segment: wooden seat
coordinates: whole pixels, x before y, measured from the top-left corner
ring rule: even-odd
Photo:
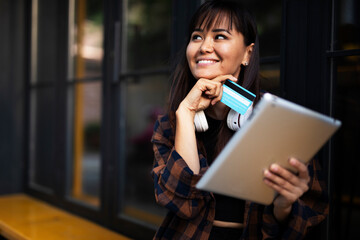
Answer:
[[[98,225],[87,220],[68,213],[41,201],[23,194],[18,194],[14,195],[10,195],[0,196],[0,235],[11,240],[48,240],[67,240],[124,240],[128,238]]]

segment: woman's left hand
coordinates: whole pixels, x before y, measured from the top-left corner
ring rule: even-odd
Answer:
[[[290,213],[292,208],[292,204],[304,194],[309,188],[308,184],[310,180],[308,169],[306,165],[295,158],[289,159],[290,165],[294,167],[298,173],[297,175],[286,169],[276,164],[272,164],[269,169],[264,171],[264,182],[270,187],[280,194],[274,199],[274,214],[276,219],[281,222],[285,220]]]

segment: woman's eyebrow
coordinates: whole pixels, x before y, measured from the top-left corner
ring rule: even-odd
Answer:
[[[213,29],[212,32],[224,32],[224,31],[231,35],[231,34],[228,30],[224,29]]]
[[[225,29],[213,29],[212,32],[226,32],[231,35],[232,35],[229,30]],[[193,32],[204,32],[204,29],[196,28],[198,29],[194,29]]]

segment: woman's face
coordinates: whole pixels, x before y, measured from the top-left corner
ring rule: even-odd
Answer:
[[[220,24],[214,25],[207,30],[203,27],[200,27],[193,32],[187,47],[186,54],[189,67],[194,77],[197,79],[201,78],[212,79],[220,75],[232,75],[237,78],[238,78],[241,68],[241,64],[249,62],[253,45],[246,46],[244,42],[244,38],[242,34],[234,29],[229,31],[227,20],[223,20]]]

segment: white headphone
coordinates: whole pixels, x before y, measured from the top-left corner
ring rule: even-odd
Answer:
[[[251,114],[253,109],[253,108],[252,104],[248,109],[245,114],[242,115],[232,109],[231,108],[227,116],[227,124],[228,128],[234,131],[235,131],[239,130],[242,125],[243,127],[245,123]],[[204,132],[208,130],[209,128],[204,111],[200,111],[195,114],[194,122],[195,128],[197,132]]]

